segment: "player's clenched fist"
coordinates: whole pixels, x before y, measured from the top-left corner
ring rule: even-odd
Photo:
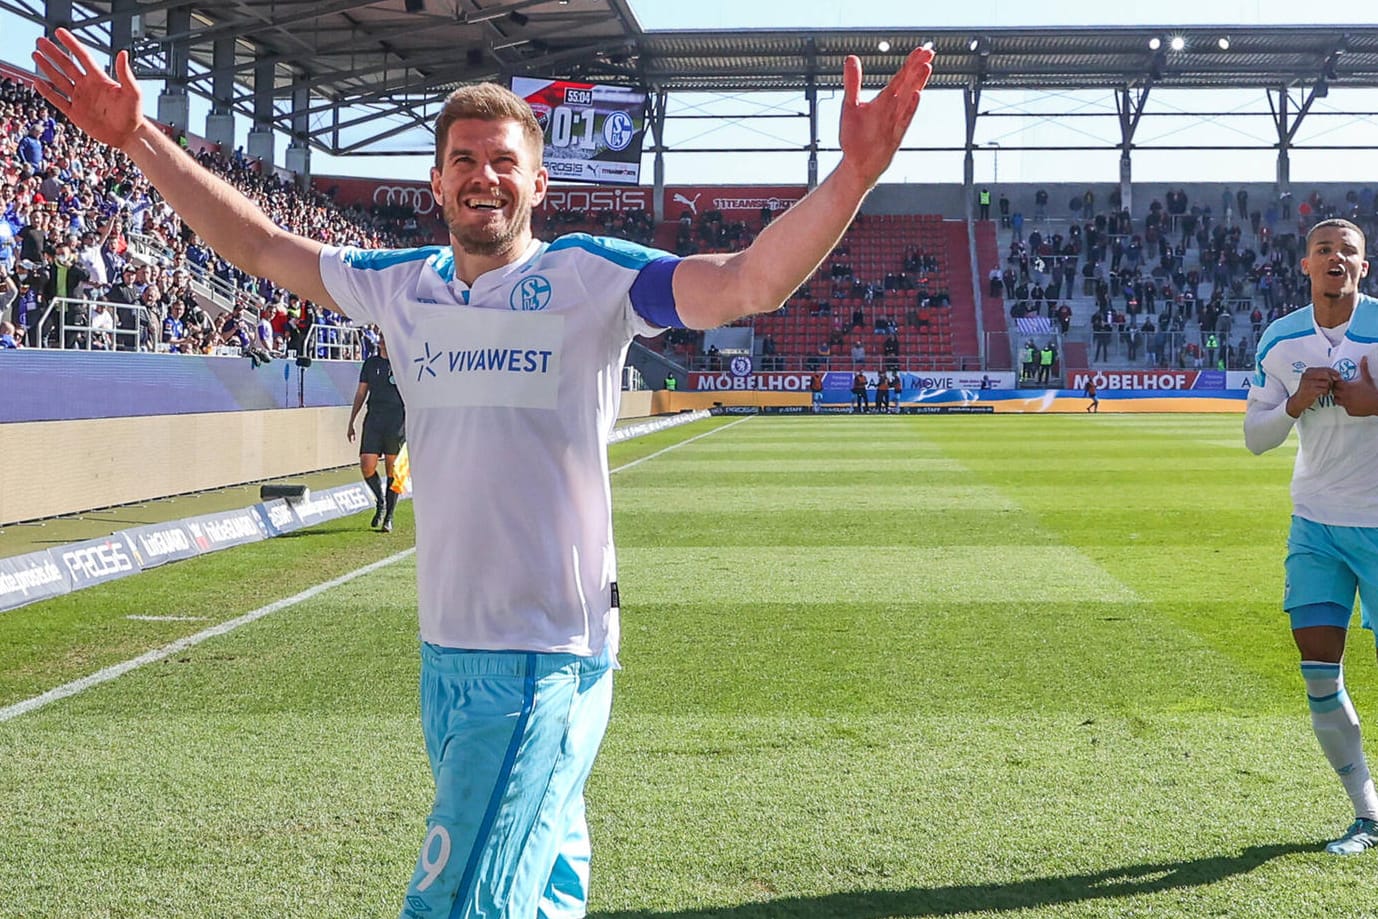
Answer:
[[[1287,413],[1295,418],[1300,416],[1304,411],[1312,406],[1318,399],[1331,393],[1334,385],[1341,382],[1340,374],[1331,367],[1309,367],[1303,372],[1297,391],[1288,398],[1286,405]]]

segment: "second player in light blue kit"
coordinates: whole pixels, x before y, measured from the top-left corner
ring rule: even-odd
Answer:
[[[1281,445],[1295,426],[1300,442],[1291,488],[1294,509],[1289,537],[1283,605],[1289,616],[1301,663],[1314,733],[1354,805],[1355,819],[1343,835],[1325,846],[1332,854],[1356,854],[1378,844],[1378,798],[1362,746],[1359,720],[1344,685],[1342,659],[1357,592],[1363,628],[1373,629],[1378,605],[1378,416],[1378,391],[1372,374],[1378,367],[1378,300],[1359,294],[1358,283],[1368,273],[1363,230],[1346,220],[1324,220],[1310,229],[1302,269],[1311,282],[1312,304],[1274,321],[1262,334],[1245,417],[1246,445],[1257,454]]]

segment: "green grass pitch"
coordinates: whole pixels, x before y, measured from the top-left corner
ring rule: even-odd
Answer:
[[[611,729],[588,789],[595,854],[591,918],[606,919],[883,919],[887,917],[1357,917],[1378,915],[1378,855],[1329,858],[1318,847],[1350,822],[1349,805],[1311,735],[1295,655],[1279,605],[1293,443],[1258,459],[1243,449],[1240,416],[1104,415],[713,419],[620,445],[611,451],[625,637]],[[431,793],[417,718],[414,565],[408,558],[47,707],[0,722],[0,917],[111,919],[158,917],[395,917],[416,854]],[[409,504],[390,538],[366,530],[366,515],[203,558],[0,615],[0,709],[396,553],[413,539]],[[1361,715],[1378,730],[1372,637],[1355,630],[1348,681]]]

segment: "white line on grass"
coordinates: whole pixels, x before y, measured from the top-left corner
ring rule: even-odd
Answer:
[[[116,678],[146,664],[155,662],[276,612],[309,600],[324,592],[407,558],[417,550],[413,547],[302,591],[296,595],[276,601],[245,614],[98,672],[55,688],[40,695],[0,709],[0,724]],[[612,474],[619,472],[747,420],[743,418],[672,445],[645,457],[611,470]],[[178,617],[148,617],[130,616],[126,618],[170,621]]]
[[[7,721],[116,678],[146,664],[155,662],[276,612],[313,598],[324,592],[413,555],[416,549],[410,548],[393,555],[250,612],[136,657],[0,710],[0,724]]]
[[[751,416],[747,416],[722,426],[669,446],[649,455],[633,461],[611,470],[611,473],[620,472],[660,456],[670,451],[689,444],[695,441],[727,429],[749,420]]]
[[[131,615],[127,615],[126,619],[137,621],[160,622],[181,622],[208,621],[208,617],[176,616]]]

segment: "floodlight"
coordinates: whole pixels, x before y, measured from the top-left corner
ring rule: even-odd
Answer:
[[[1217,39],[1217,45],[1220,50],[1225,51],[1229,50],[1230,46],[1230,40],[1228,36],[1222,36]]]
[[[891,43],[887,40],[882,39],[877,45],[877,49],[882,53],[888,53],[891,49]]]
[[[1185,46],[1185,39],[1179,35],[1177,36],[1173,36],[1170,41],[1170,46],[1173,51],[1182,51]]]
[[[1156,51],[1160,48],[1162,43],[1160,38],[1158,36],[1154,36],[1148,40],[1148,46],[1151,51]]]

